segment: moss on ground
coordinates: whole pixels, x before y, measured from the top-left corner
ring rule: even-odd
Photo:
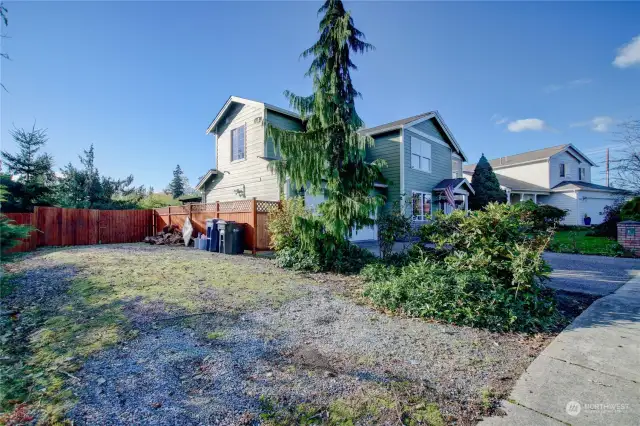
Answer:
[[[9,361],[3,364],[0,370],[0,409],[8,411],[25,401],[38,413],[40,422],[53,423],[63,421],[65,412],[75,404],[71,386],[77,380],[73,373],[81,367],[86,358],[117,343],[134,338],[137,333],[125,314],[125,308],[133,303],[143,306],[160,303],[175,313],[186,315],[211,311],[237,313],[263,305],[276,306],[302,294],[299,277],[287,272],[277,271],[272,267],[239,260],[227,260],[223,257],[203,253],[163,250],[137,250],[134,245],[128,250],[114,250],[93,248],[51,251],[40,256],[48,263],[71,266],[79,272],[70,282],[64,302],[45,311],[27,303],[19,318],[3,318],[0,327],[0,335],[7,350],[0,351]],[[212,332],[207,337],[211,339],[224,337],[223,332]],[[6,286],[23,285],[17,276]]]
[[[325,406],[321,407],[306,403],[295,405],[279,405],[277,400],[265,396],[261,396],[262,410],[261,419],[264,424],[270,426],[281,426],[294,424],[305,425],[350,426],[376,424],[401,424],[411,426],[424,425],[443,426],[445,422],[439,408],[436,403],[425,401],[408,382],[393,382],[388,384],[379,384],[360,389],[352,395],[337,399]]]

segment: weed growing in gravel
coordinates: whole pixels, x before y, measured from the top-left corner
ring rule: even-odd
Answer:
[[[206,338],[210,340],[215,340],[224,338],[226,335],[227,334],[223,331],[213,331],[207,333]]]
[[[280,405],[276,399],[265,396],[260,397],[262,412],[260,417],[264,424],[270,426],[281,426],[294,424],[307,425],[352,426],[358,424],[380,424],[427,425],[443,426],[445,422],[437,404],[426,402],[414,394],[414,390],[408,382],[395,382],[385,385],[379,385],[374,387],[362,388],[354,394],[334,400],[325,406],[316,406],[306,403],[295,405]]]

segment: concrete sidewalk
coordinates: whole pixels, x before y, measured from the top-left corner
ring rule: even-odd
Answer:
[[[598,300],[586,310],[545,349],[518,380],[508,401],[502,401],[506,416],[485,418],[481,424],[486,425],[556,425],[564,423],[574,425],[640,425],[640,277],[635,277],[613,293]]]

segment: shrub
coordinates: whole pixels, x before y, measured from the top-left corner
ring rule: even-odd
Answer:
[[[634,197],[621,205],[620,215],[622,220],[629,220],[640,221],[640,197]]]
[[[482,210],[469,213],[456,211],[446,216],[439,212],[431,223],[422,227],[420,233],[422,242],[434,242],[436,250],[411,253],[409,265],[399,268],[369,267],[363,272],[368,284],[365,293],[377,304],[391,310],[400,310],[413,316],[434,318],[458,324],[485,327],[497,330],[535,331],[547,328],[555,319],[555,308],[551,290],[546,289],[542,284],[548,276],[549,268],[541,256],[553,233],[527,206],[490,203]]]
[[[313,233],[319,237],[310,244],[303,244],[300,235],[300,226],[320,224],[315,221],[300,221],[299,218],[308,218],[312,215],[304,206],[303,198],[295,198],[287,200],[283,200],[280,209],[270,212],[268,228],[271,236],[271,246],[276,252],[276,261],[279,266],[296,270],[316,271],[332,271],[342,273],[357,273],[367,264],[376,258],[367,250],[362,249],[346,241],[340,241],[328,234],[320,232]]]
[[[294,221],[296,217],[305,217],[310,214],[305,208],[303,198],[299,197],[281,200],[280,208],[271,210],[268,214],[268,228],[271,239],[270,245],[274,250],[279,251],[288,248],[299,247],[300,241],[294,230]]]
[[[519,205],[525,217],[523,219],[532,221],[535,229],[543,232],[550,228],[555,228],[559,227],[561,222],[567,215],[567,211],[551,205],[536,205],[533,201],[529,200]]]
[[[378,230],[378,240],[381,257],[385,260],[392,254],[394,242],[411,234],[412,226],[411,218],[406,213],[398,200],[389,210],[382,212],[377,220]]]
[[[621,220],[621,213],[622,203],[619,202],[611,205],[605,206],[601,213],[604,217],[602,223],[594,227],[587,235],[590,236],[596,236],[617,239],[617,225]]]
[[[0,213],[0,254],[4,253],[8,250],[16,246],[23,239],[28,238],[33,228],[33,227],[25,225],[20,225],[6,216]],[[0,203],[4,201],[6,192],[5,187],[0,185]]]
[[[442,263],[417,262],[402,269],[400,274],[387,275],[386,279],[372,281],[365,290],[365,295],[371,298],[374,303],[394,311],[400,310],[406,314],[419,317],[432,318],[455,324],[487,328],[500,331],[545,329],[550,325],[554,312],[554,305],[550,290],[539,288],[536,294],[516,293],[481,272],[453,270]]]

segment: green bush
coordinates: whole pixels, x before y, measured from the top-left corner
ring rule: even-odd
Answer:
[[[640,197],[634,197],[630,200],[629,200],[623,204],[620,211],[620,215],[622,220],[627,220],[640,221]]]
[[[412,230],[412,221],[410,216],[406,214],[399,201],[396,201],[390,209],[382,212],[377,219],[378,231],[378,240],[381,257],[385,259],[392,255],[394,242],[410,235]]]
[[[279,266],[296,270],[313,271],[332,271],[342,273],[357,273],[367,264],[375,260],[374,256],[367,250],[362,249],[346,241],[340,241],[326,233],[319,232],[313,233],[319,237],[311,244],[303,244],[300,235],[299,226],[319,225],[319,222],[307,220],[303,222],[299,219],[308,219],[312,215],[304,206],[303,198],[294,198],[283,201],[280,209],[269,212],[269,223],[268,227],[271,237],[271,246],[276,252],[276,261]]]
[[[559,227],[561,222],[567,215],[567,211],[551,205],[539,205],[530,200],[528,200],[519,206],[525,216],[524,220],[529,220],[533,222],[533,227],[539,231],[545,231],[550,228],[555,228]]]
[[[544,287],[543,282],[548,276],[549,268],[541,256],[553,234],[551,228],[545,228],[530,211],[530,207],[490,203],[482,210],[469,213],[455,211],[450,215],[437,214],[434,220],[420,229],[422,243],[434,242],[437,250],[412,253],[409,265],[399,268],[369,267],[365,269],[364,276],[368,283],[365,293],[378,305],[391,310],[398,310],[413,316],[433,318],[458,324],[476,326],[499,330],[535,331],[545,329],[555,321],[555,307],[552,292]]]

